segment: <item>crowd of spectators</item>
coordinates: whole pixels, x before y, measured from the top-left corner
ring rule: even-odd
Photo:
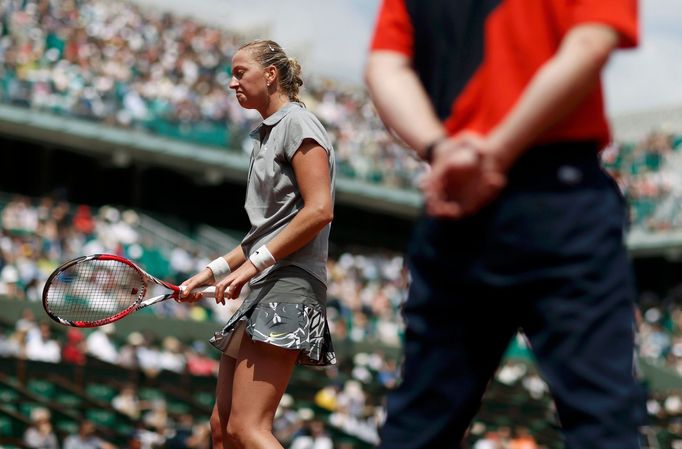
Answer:
[[[360,352],[349,358],[339,355],[337,367],[327,373],[329,384],[315,395],[314,406],[328,414],[328,422],[347,433],[370,443],[377,440],[377,425],[381,418],[383,393],[397,383],[398,375],[397,349],[403,332],[398,310],[406,292],[406,274],[401,256],[393,253],[345,251],[330,259],[328,316],[335,343],[341,351],[351,345],[373,345],[394,349],[390,358],[381,351]],[[0,203],[1,234],[0,239],[0,296],[19,301],[38,302],[47,276],[61,262],[71,257],[98,252],[111,252],[131,258],[151,272],[165,275],[165,279],[174,282],[184,279],[191,271],[202,267],[215,255],[202,253],[200,248],[155,247],[139,227],[140,214],[107,206],[95,210],[83,205],[76,206],[48,198],[34,200],[21,196],[6,195]],[[28,307],[14,329],[0,331],[0,355],[44,362],[83,364],[88,356],[132,369],[139,369],[147,376],[156,376],[162,370],[201,376],[216,375],[218,353],[204,341],[181,341],[174,337],[158,338],[150,331],[135,332],[116,338],[115,324],[86,331],[71,329],[56,336],[47,322],[37,320]],[[169,301],[146,310],[159,316],[190,320],[214,320],[217,329],[239,303],[231,303],[229,308],[206,301],[193,307]],[[311,418],[297,444],[319,431]],[[125,404],[125,396],[118,401]]]
[[[170,335],[157,342],[152,332],[133,332],[126,335],[116,334],[114,324],[90,330],[73,329],[54,335],[48,323],[36,319],[30,309],[26,309],[14,326],[8,325],[0,331],[0,358],[9,357],[49,363],[85,364],[87,356],[131,370],[138,370],[144,379],[153,379],[163,371],[192,376],[216,376],[218,365],[214,352],[202,341],[184,342]],[[165,397],[142,398],[136,385],[131,383],[120,386],[110,400],[111,407],[137,424],[130,435],[129,447],[156,448],[209,448],[208,422],[183,411],[172,411]],[[291,395],[285,395],[277,415],[276,424],[277,434],[281,441],[289,443],[295,448],[306,448],[305,439],[320,438],[326,434],[324,422],[315,416],[311,409],[295,404]],[[24,443],[28,448],[60,448],[47,409],[35,408],[31,412],[32,425],[24,432]],[[92,423],[84,420],[78,433],[64,438],[62,448],[78,447],[73,440],[80,438],[97,438]],[[336,398],[339,404],[348,404],[352,400],[342,390]],[[333,408],[339,412],[346,410],[346,405]]]
[[[373,445],[379,440],[377,430],[384,417],[384,398],[387,390],[396,386],[399,379],[398,361],[396,355],[388,356],[376,348],[373,352],[359,352],[346,357],[339,357],[339,365],[318,373],[318,380],[310,382],[319,388],[306,403],[304,395],[295,399],[289,394],[285,395],[276,414],[275,429],[277,437],[291,449],[344,447],[343,445],[329,446],[331,429]],[[84,364],[87,356],[130,369],[142,371],[144,379],[154,379],[162,370],[195,376],[216,376],[218,363],[211,351],[203,341],[181,341],[174,337],[166,337],[158,341],[151,332],[134,332],[124,335],[117,333],[114,325],[84,331],[74,328],[54,335],[48,323],[38,319],[26,308],[21,318],[0,333],[0,357],[13,357],[51,363]],[[147,447],[156,447],[174,436],[180,427],[195,429],[190,434],[204,435],[206,422],[183,422],[188,418],[182,413],[170,413],[168,404],[163,398],[143,399],[134,384],[125,384],[111,397],[111,406],[134,421],[140,423],[134,434],[136,438],[146,441]],[[516,388],[517,394],[526,395],[536,401],[541,400],[548,402],[548,388],[535,371],[530,369],[526,363],[510,359],[501,367],[495,379],[498,384]],[[471,441],[480,439],[486,442],[493,437],[532,440],[520,427],[486,427],[481,422],[472,428]],[[48,439],[50,426],[44,425],[40,434]],[[514,448],[518,446],[487,446],[477,443],[482,448],[488,447],[501,449]],[[35,436],[36,429],[29,428],[26,438]],[[542,449],[541,445],[529,446],[519,448]],[[346,444],[349,449],[355,447],[350,443]]]
[[[298,439],[297,446],[318,439],[322,442],[328,436],[318,421],[368,442],[376,441],[378,425],[383,417],[383,396],[399,379],[399,362],[397,356],[402,330],[399,309],[406,293],[407,279],[401,256],[390,252],[345,250],[330,259],[328,317],[336,345],[352,345],[352,356],[339,357],[339,365],[326,373],[328,381],[316,394],[311,404],[296,404],[279,418],[283,438]],[[96,210],[46,198],[31,200],[25,197],[6,195],[0,207],[2,234],[0,238],[0,294],[17,301],[39,302],[43,282],[61,260],[91,252],[113,252],[130,257],[144,265],[150,264],[176,282],[192,270],[203,266],[214,255],[204,254],[197,248],[155,248],[137,226],[140,216],[136,213],[106,206]],[[217,368],[217,353],[204,341],[181,341],[174,337],[158,338],[147,330],[116,337],[115,325],[85,331],[71,329],[56,337],[48,324],[36,319],[28,307],[14,327],[0,331],[0,356],[56,363],[82,364],[88,356],[143,372],[151,378],[163,370],[200,376],[215,376]],[[649,362],[667,367],[682,375],[682,308],[677,306],[682,296],[674,289],[664,300],[649,292],[642,294],[639,327],[640,355]],[[498,372],[497,381],[506,384],[519,384],[531,398],[545,398],[549,391],[537,375],[524,369],[522,364],[507,364]],[[216,327],[231,312],[208,301],[198,311],[170,301],[167,307],[151,308],[158,315],[193,320],[216,320]],[[654,397],[649,401],[649,412],[654,418],[673,423],[667,428],[672,439],[682,436],[674,424],[682,415],[682,394]],[[470,435],[477,448],[508,448],[511,441],[528,439],[522,428],[486,428]],[[115,407],[132,416],[142,416],[141,404],[132,391],[125,390],[117,397]],[[324,420],[309,410],[308,405],[323,413]],[[541,448],[526,441],[522,447]],[[389,356],[384,351],[393,348]]]
[[[498,428],[490,430],[481,429],[481,434],[475,437],[475,441],[471,449],[546,449],[547,446],[539,444],[526,427],[520,426],[513,428],[506,426],[502,426]]]
[[[158,340],[151,331],[134,332],[124,335],[116,332],[115,325],[86,330],[71,328],[63,332],[54,333],[48,322],[36,318],[31,310],[27,308],[13,326],[8,324],[0,330],[0,358],[8,357],[48,363],[85,364],[88,357],[139,372],[144,379],[155,379],[162,371],[193,376],[216,376],[218,367],[217,353],[203,341],[182,341],[172,335]],[[318,380],[310,384],[320,386],[308,403],[293,399],[289,394],[285,396],[276,417],[275,428],[279,440],[290,443],[292,448],[307,448],[312,440],[328,438],[326,428],[330,426],[367,443],[377,443],[377,426],[382,418],[385,389],[395,386],[398,376],[396,358],[387,358],[378,352],[355,354],[351,359],[340,357],[338,366],[318,374]],[[156,442],[147,447],[156,447],[175,434],[181,425],[185,415],[170,413],[167,401],[161,397],[143,401],[134,385],[123,385],[111,399],[111,406],[117,411],[140,423],[138,433],[143,432],[145,440]],[[50,425],[41,427],[43,437],[48,439]],[[36,437],[37,429],[29,428],[26,438]],[[205,423],[197,422],[194,427],[196,432],[202,429]]]
[[[98,449],[115,449],[122,447],[129,449],[153,449],[157,448],[180,449],[211,449],[209,428],[207,423],[196,423],[192,414],[185,413],[172,420],[166,420],[162,423],[154,419],[154,414],[159,412],[153,409],[147,412],[145,419],[140,420],[135,428],[127,436],[124,447],[108,441],[100,435],[94,422],[86,419],[80,422],[76,431],[69,432],[63,437],[60,446],[60,439],[54,429],[51,414],[47,408],[37,407],[31,411],[31,423],[25,431],[22,442],[25,447],[31,449]]]
[[[123,337],[114,335],[116,325],[112,324],[86,331],[75,328],[70,328],[61,334],[55,335],[49,323],[43,319],[37,320],[31,309],[27,308],[14,327],[0,329],[0,357],[9,357],[49,363],[85,364],[88,356],[126,368],[140,370],[148,377],[155,377],[163,370],[180,374],[186,373],[195,376],[216,376],[218,367],[217,355],[209,350],[206,343],[198,340],[182,342],[177,337],[169,336],[159,339],[152,331],[133,332]]]
[[[134,211],[105,206],[95,211],[84,205],[74,206],[64,201],[43,197],[36,202],[21,196],[0,197],[0,294],[21,300],[40,301],[43,286],[48,276],[60,263],[86,254],[109,253],[121,255],[132,259],[157,276],[175,282],[183,280],[185,276],[202,268],[209,260],[209,255],[199,253],[198,248],[185,248],[179,245],[171,248],[162,248],[161,243],[139,228],[139,215]],[[154,309],[155,314],[200,320],[209,318],[214,313],[220,313],[221,309],[207,302],[198,307],[183,307],[170,301]]]
[[[247,134],[259,118],[257,113],[240,108],[228,88],[231,75],[231,57],[249,37],[171,14],[142,8],[134,4],[117,0],[1,0],[0,8],[0,101],[33,109],[95,121],[107,125],[141,130],[234,150],[251,152]],[[356,86],[341,86],[332,81],[307,78],[301,99],[326,125],[333,140],[342,174],[395,187],[411,187],[423,166],[385,132],[364,90]]]
[[[639,350],[641,357],[655,364],[665,366],[673,370],[682,377],[682,284],[670,290],[663,298],[653,292],[643,292],[641,299],[641,309],[638,316],[639,326]]]
[[[34,201],[22,196],[8,196],[0,204],[0,295],[32,302],[40,301],[42,289],[48,276],[61,262],[87,254],[102,253],[114,253],[129,258],[157,277],[177,284],[204,267],[216,254],[209,254],[199,246],[193,247],[173,246],[155,239],[139,227],[140,215],[134,211],[105,206],[95,210],[85,205],[74,206],[64,201],[56,201],[47,197]],[[406,274],[401,256],[395,253],[365,252],[344,252],[329,261],[329,300],[328,317],[336,340],[352,342],[376,342],[395,347],[399,346],[402,329],[398,315],[399,306],[405,297]],[[224,322],[238,304],[231,301],[228,308],[207,300],[191,306],[170,301],[166,301],[146,310],[159,316],[206,321]]]
[[[0,101],[35,109],[97,121],[107,125],[137,129],[249,153],[251,148],[247,135],[259,118],[256,112],[240,109],[227,86],[231,77],[230,58],[243,42],[252,37],[172,14],[117,0],[71,0],[58,2],[49,0],[0,0]],[[363,88],[317,77],[309,77],[305,81],[302,99],[327,127],[333,140],[341,174],[382,184],[388,187],[413,188],[425,167],[386,132]],[[680,137],[662,133],[654,133],[640,142],[614,144],[603,153],[605,164],[613,173],[631,204],[633,224],[654,231],[682,226],[682,193]]]
[[[314,397],[314,408],[324,411],[326,424],[370,443],[377,440],[377,427],[383,416],[383,396],[399,379],[397,351],[388,356],[380,348],[398,349],[402,332],[399,308],[405,296],[407,280],[402,257],[395,253],[346,250],[331,258],[329,264],[329,320],[336,345],[356,345],[351,358],[340,357],[338,366],[327,372],[328,382]],[[166,273],[167,279],[177,282],[193,270],[204,266],[213,254],[203,254],[199,248],[161,248],[146,240],[138,226],[140,216],[136,213],[107,206],[97,209],[46,198],[34,200],[21,196],[5,195],[0,202],[2,233],[0,240],[0,294],[14,300],[39,301],[43,282],[61,260],[92,252],[114,252],[134,259],[144,266],[152,263],[156,271]],[[13,328],[0,333],[0,355],[54,363],[83,363],[87,355],[133,369],[140,369],[148,376],[155,376],[162,370],[201,376],[214,376],[217,369],[216,352],[203,341],[181,341],[174,337],[159,339],[149,332],[135,332],[116,338],[114,325],[83,332],[73,328],[56,339],[47,323],[37,321],[28,308]],[[680,293],[673,290],[665,301],[644,292],[639,323],[640,354],[643,358],[682,373],[682,308],[678,307]],[[216,327],[231,311],[207,301],[198,311],[170,301],[167,307],[151,308],[158,315],[193,320],[216,320]],[[285,425],[292,416],[298,417],[299,444],[328,434],[319,429],[319,418],[298,404],[290,410],[294,415],[282,417],[283,437],[295,438],[290,426]],[[532,398],[548,395],[544,382],[518,365],[506,365],[499,371],[497,381],[504,383],[519,383]],[[495,441],[513,441],[517,434],[526,439],[523,428],[488,428],[471,437],[481,447],[511,447]],[[682,394],[650,399],[649,409],[651,416],[669,419],[682,416]],[[123,410],[138,402],[123,391],[115,406]],[[368,343],[370,349],[356,349]],[[677,427],[671,425],[671,436]]]
[[[605,149],[601,156],[604,166],[614,177],[630,206],[630,218],[633,229],[659,232],[682,228],[682,137],[662,132],[653,132],[638,143],[615,144]]]

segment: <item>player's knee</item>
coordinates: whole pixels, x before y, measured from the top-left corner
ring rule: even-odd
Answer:
[[[239,446],[244,446],[244,440],[245,436],[244,434],[246,429],[243,427],[234,424],[229,421],[225,431],[225,436],[232,441],[234,441]]]
[[[229,434],[226,429],[217,428],[215,429],[212,428],[211,436],[212,444],[212,449],[240,449],[246,447]]]
[[[212,413],[211,411],[211,416],[208,421],[211,427],[211,431],[214,432],[217,430],[220,430],[220,416],[218,413],[218,409],[214,407]]]
[[[258,431],[258,427],[244,422],[240,422],[240,420],[230,420],[227,424],[225,436],[235,443],[237,447],[242,447],[246,448],[254,446],[253,442],[259,439]]]
[[[210,417],[209,422],[212,434],[222,433],[221,432],[221,423],[220,418],[216,410],[214,408],[214,410]]]
[[[219,449],[237,447],[236,443],[232,441],[226,431],[227,423],[226,424],[227,418],[221,420],[218,410],[214,407],[213,411],[210,417],[209,422],[211,433],[212,444],[214,449]]]

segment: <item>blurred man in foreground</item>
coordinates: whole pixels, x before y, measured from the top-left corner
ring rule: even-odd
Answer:
[[[388,417],[381,434],[381,449],[458,447],[512,336],[523,327],[555,399],[568,449],[637,449],[641,394],[633,375],[633,327],[634,291],[631,270],[623,242],[625,204],[615,183],[601,170],[597,152],[610,141],[599,78],[610,54],[617,48],[635,46],[638,38],[636,0],[471,0],[452,1],[383,0],[365,76],[369,89],[383,122],[433,167],[423,185],[427,215],[418,221],[409,250],[409,265],[413,280],[404,310],[406,329],[404,381],[388,398]]]

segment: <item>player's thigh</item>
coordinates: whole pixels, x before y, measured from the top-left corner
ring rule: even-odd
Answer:
[[[230,410],[232,401],[233,381],[236,363],[235,359],[226,355],[222,355],[220,361],[217,384],[216,385],[216,402],[214,406],[214,413],[218,413],[222,421],[226,423]]]
[[[231,423],[237,426],[248,425],[270,428],[276,409],[285,391],[296,363],[299,354],[299,350],[292,350],[265,343],[253,341],[246,332],[243,336],[235,368],[232,388]]]

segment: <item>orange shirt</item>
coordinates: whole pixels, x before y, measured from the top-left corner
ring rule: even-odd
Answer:
[[[389,50],[399,52],[410,57],[439,115],[450,135],[466,129],[486,134],[507,115],[539,68],[555,55],[564,36],[574,26],[585,23],[601,23],[616,29],[621,37],[620,47],[634,47],[638,40],[637,0],[459,0],[455,2],[448,0],[383,0],[371,46],[372,50]],[[595,140],[604,145],[610,141],[610,133],[604,110],[602,89],[599,84],[566,118],[543,134],[537,143],[578,140]]]

